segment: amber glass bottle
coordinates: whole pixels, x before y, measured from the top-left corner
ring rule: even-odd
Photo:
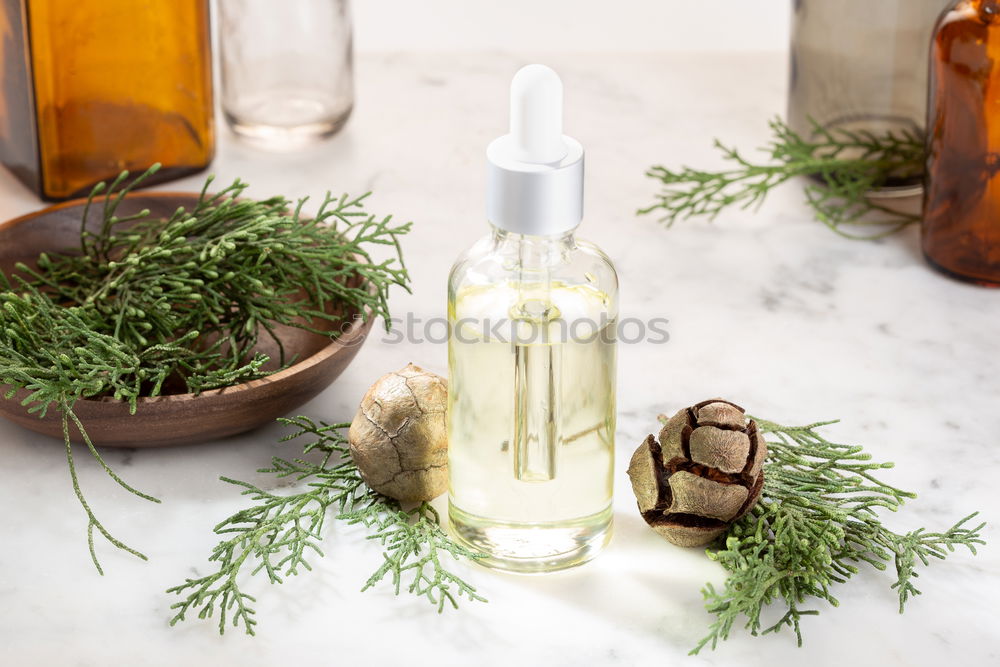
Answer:
[[[1000,0],[957,0],[945,11],[936,26],[931,54],[927,160],[922,241],[924,253],[930,263],[945,272],[959,278],[985,285],[1000,286]]]
[[[47,199],[62,199],[86,193],[94,183],[117,175],[122,169],[142,170],[158,161],[164,166],[156,179],[166,180],[207,167],[214,153],[214,140],[208,0],[2,0],[2,99],[0,103],[0,158],[19,178]]]

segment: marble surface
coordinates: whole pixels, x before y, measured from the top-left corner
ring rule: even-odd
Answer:
[[[220,638],[214,624],[194,620],[169,629],[167,587],[206,569],[214,524],[243,503],[219,475],[265,482],[255,470],[290,448],[275,443],[283,430],[275,425],[229,440],[186,448],[106,452],[108,460],[129,482],[163,499],[163,505],[149,505],[118,490],[87,456],[78,456],[82,486],[111,531],[150,554],[146,564],[98,543],[107,576],[97,577],[86,553],[84,516],[72,493],[60,444],[2,422],[0,432],[0,665],[526,664],[875,665],[998,664],[996,599],[1000,594],[996,482],[1000,469],[1000,374],[998,293],[947,280],[924,266],[914,229],[880,242],[845,241],[811,220],[795,184],[778,191],[757,214],[730,212],[714,223],[688,222],[669,230],[634,213],[656,190],[642,172],[651,163],[714,165],[710,144],[715,134],[748,149],[766,141],[766,120],[783,110],[786,60],[783,53],[589,55],[526,53],[452,55],[364,55],[358,62],[358,106],[344,133],[325,144],[297,154],[266,154],[239,144],[223,131],[213,171],[223,181],[239,176],[252,184],[252,194],[320,195],[323,190],[374,191],[370,208],[416,222],[406,246],[415,293],[392,296],[393,313],[427,319],[444,315],[446,274],[453,259],[483,233],[483,147],[505,127],[506,82],[518,66],[536,58],[561,72],[567,91],[567,130],[588,148],[587,215],[579,234],[603,246],[621,271],[623,317],[669,318],[669,343],[621,345],[614,540],[603,556],[582,569],[526,579],[468,566],[461,570],[491,601],[438,615],[424,600],[395,596],[386,584],[363,594],[358,589],[377,564],[378,550],[356,530],[333,525],[314,571],[275,588],[258,581],[246,588],[259,597],[257,638],[231,632]],[[709,623],[698,592],[704,582],[722,583],[724,573],[698,550],[676,549],[650,532],[637,514],[624,470],[633,448],[655,427],[655,415],[721,394],[770,419],[792,423],[843,417],[829,435],[865,444],[877,457],[899,463],[885,478],[921,496],[890,519],[899,529],[942,528],[974,509],[985,510],[989,543],[975,559],[963,553],[930,567],[906,615],[899,616],[888,576],[867,571],[838,592],[841,606],[804,621],[805,646],[799,649],[789,633],[753,639],[740,630],[716,651],[684,657]],[[379,375],[413,361],[444,374],[447,346],[429,341],[393,344],[376,334],[340,380],[300,412],[324,420],[350,419],[367,385]],[[0,172],[0,218],[40,206],[5,172]],[[164,186],[194,190],[200,176]]]

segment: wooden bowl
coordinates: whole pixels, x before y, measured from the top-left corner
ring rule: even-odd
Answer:
[[[374,318],[369,311],[364,319],[353,315],[336,339],[291,327],[280,327],[276,330],[288,355],[296,355],[298,362],[269,376],[241,384],[194,394],[176,394],[138,400],[136,414],[130,415],[127,403],[109,398],[77,401],[74,409],[91,439],[97,445],[113,447],[150,447],[196,443],[245,432],[287,414],[318,394],[338,377],[353,359],[367,336]],[[40,252],[58,253],[79,247],[80,222],[85,200],[79,199],[65,202],[0,224],[0,268],[9,273],[18,261],[33,267]],[[123,216],[148,208],[154,216],[169,217],[180,205],[190,209],[197,200],[197,193],[152,192],[129,195],[116,213]],[[0,415],[28,429],[58,438],[62,437],[61,415],[52,406],[44,419],[29,413],[21,402],[28,392],[23,390],[10,400],[0,399]],[[262,337],[257,350],[278,359],[277,346],[269,337]],[[87,225],[98,226],[101,206],[95,205],[90,214]],[[322,322],[332,333],[342,329],[338,323]],[[80,435],[72,425],[70,431],[73,441],[81,441]]]

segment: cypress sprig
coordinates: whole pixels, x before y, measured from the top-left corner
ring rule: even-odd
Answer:
[[[328,518],[370,529],[369,539],[379,542],[384,547],[383,564],[365,581],[363,592],[389,576],[397,595],[402,591],[427,598],[441,612],[446,604],[458,608],[459,597],[485,602],[473,587],[447,568],[444,558],[473,560],[484,557],[454,542],[440,527],[437,512],[426,501],[411,509],[403,509],[398,502],[374,492],[364,482],[349,453],[348,443],[343,434],[350,423],[318,424],[305,417],[278,420],[296,430],[280,441],[309,437],[303,448],[303,456],[311,455],[319,460],[272,458],[272,466],[257,472],[273,475],[276,480],[293,479],[303,490],[287,495],[276,494],[248,482],[221,477],[222,481],[239,487],[252,503],[216,525],[213,531],[223,538],[214,548],[209,558],[216,571],[170,588],[166,592],[187,597],[171,606],[175,613],[169,624],[173,625],[186,619],[189,612],[196,612],[199,619],[208,619],[217,613],[219,633],[224,634],[228,623],[255,635],[255,597],[242,591],[245,578],[264,571],[270,584],[280,584],[288,577],[312,568],[306,557],[324,555],[321,545]]]
[[[287,357],[275,332],[276,325],[292,326],[334,337],[355,317],[382,316],[389,327],[388,293],[392,285],[410,289],[398,239],[411,228],[365,212],[362,197],[326,195],[313,217],[302,213],[306,198],[294,203],[280,196],[258,201],[241,198],[248,186],[240,180],[212,195],[208,178],[192,210],[178,208],[168,219],[153,218],[147,209],[124,217],[117,213],[127,194],[159,168],[155,166],[130,182],[125,171],[109,187],[99,183],[89,195],[81,220],[78,253],[41,253],[34,268],[20,263],[11,275],[0,275],[0,381],[8,401],[24,389],[23,405],[43,417],[51,408],[61,413],[68,465],[74,490],[88,518],[88,541],[94,566],[103,573],[92,542],[95,531],[115,546],[145,560],[145,556],[112,536],[96,517],[79,487],[70,436],[74,429],[103,469],[123,488],[149,501],[160,502],[124,483],[102,459],[73,408],[79,400],[109,398],[127,402],[133,415],[140,408],[139,399],[174,393],[194,393],[244,382],[275,372],[264,368],[269,359],[255,351],[260,335],[276,340],[282,369],[297,360]],[[390,251],[387,260],[376,259],[372,250],[383,245]],[[90,215],[99,215],[97,225],[87,225]]]
[[[764,466],[765,484],[758,504],[730,528],[722,543],[707,552],[729,572],[721,591],[708,584],[702,590],[707,610],[716,617],[707,634],[690,653],[694,654],[729,637],[735,623],[742,618],[751,635],[767,634],[788,627],[795,633],[798,644],[802,646],[801,619],[819,613],[818,609],[804,607],[814,600],[823,600],[835,607],[840,605],[832,590],[835,585],[845,583],[866,564],[883,571],[893,565],[900,614],[911,596],[920,594],[914,585],[917,564],[928,565],[932,558],[942,559],[962,545],[975,555],[985,523],[967,527],[976,514],[969,515],[942,533],[926,532],[923,528],[899,535],[882,524],[878,510],[894,511],[916,494],[886,484],[875,476],[878,471],[893,467],[892,463],[873,462],[861,446],[832,443],[816,430],[836,422],[822,422],[790,428],[757,418],[758,429],[768,437],[768,455]],[[785,610],[776,622],[764,628],[761,615],[773,604]]]
[[[756,209],[775,188],[796,177],[811,177],[804,187],[805,198],[816,219],[841,236],[857,239],[874,239],[890,235],[920,220],[920,216],[906,213],[886,206],[870,196],[873,191],[898,183],[917,181],[923,172],[924,148],[922,136],[910,131],[889,132],[884,134],[825,127],[813,122],[809,138],[804,138],[778,118],[769,122],[773,139],[761,150],[768,156],[766,161],[749,160],[740,151],[715,140],[714,145],[731,166],[715,172],[686,167],[676,170],[661,166],[651,167],[646,174],[663,185],[655,203],[639,210],[639,214],[656,214],[668,228],[678,221],[699,217],[711,220],[729,208]]]

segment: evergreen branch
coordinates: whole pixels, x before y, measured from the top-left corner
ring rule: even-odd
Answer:
[[[930,558],[943,559],[958,546],[966,546],[973,554],[977,554],[975,544],[985,544],[979,535],[986,523],[981,523],[973,528],[964,527],[966,523],[976,517],[978,513],[973,513],[958,522],[944,533],[928,533],[921,528],[901,536],[889,532],[884,536],[888,542],[887,546],[893,555],[898,580],[891,587],[897,590],[899,598],[899,613],[903,613],[905,605],[910,596],[922,594],[914,585],[912,580],[919,576],[916,571],[917,560],[925,566],[930,564]]]
[[[871,462],[871,456],[859,446],[832,443],[816,430],[833,422],[823,422],[797,427],[787,427],[757,418],[759,432],[768,435],[768,454],[764,468],[765,482],[760,500],[748,514],[734,523],[721,543],[707,552],[729,572],[722,591],[708,584],[702,590],[707,610],[715,616],[708,633],[690,653],[694,654],[727,638],[737,620],[745,618],[744,626],[755,636],[790,628],[802,646],[801,621],[803,616],[819,614],[819,610],[802,608],[814,599],[840,606],[831,590],[834,585],[845,583],[865,564],[884,571],[892,562],[898,580],[890,587],[898,591],[900,614],[910,596],[920,593],[913,585],[917,563],[928,565],[931,558],[943,559],[958,546],[965,546],[975,555],[985,523],[966,528],[974,513],[942,533],[928,533],[923,528],[903,535],[890,531],[877,516],[880,508],[894,511],[915,494],[887,485],[875,476],[876,471],[894,467],[891,463]],[[764,627],[761,614],[773,604],[784,607],[784,613],[774,624]]]
[[[72,409],[67,407],[63,410],[62,419],[62,424],[68,467],[74,492],[88,518],[87,535],[88,548],[92,560],[99,574],[103,576],[104,572],[96,553],[93,536],[94,528],[112,545],[143,560],[149,560],[144,554],[130,547],[113,536],[109,532],[97,518],[85,498],[80,487],[73,457],[72,445],[70,440],[68,426],[69,414],[75,419]],[[159,500],[147,495],[136,492],[140,496],[154,502],[159,502]],[[119,479],[115,476],[116,481],[126,488],[131,489]],[[86,437],[85,431],[81,429],[81,433]]]
[[[868,197],[872,192],[884,187],[916,181],[923,172],[924,150],[922,137],[910,131],[877,135],[867,131],[853,131],[840,128],[830,129],[813,122],[810,138],[806,139],[792,130],[779,118],[769,122],[773,138],[763,150],[769,158],[766,162],[750,161],[738,151],[715,140],[714,145],[732,167],[717,171],[705,171],[689,167],[674,170],[661,166],[653,166],[646,175],[661,182],[663,187],[654,204],[639,210],[639,214],[657,213],[668,228],[680,220],[703,216],[711,220],[730,208],[757,209],[773,189],[795,177],[808,176],[815,181],[805,187],[806,203],[811,207],[816,218],[836,233],[849,238],[872,239],[889,235],[919,220],[919,216],[893,210]]]
[[[4,399],[12,400],[20,389],[28,392],[22,403],[43,417],[51,407],[60,413],[68,467],[74,492],[88,519],[87,531],[89,552],[96,569],[102,575],[103,570],[97,557],[93,537],[94,529],[114,546],[145,560],[146,556],[115,538],[98,519],[84,497],[77,475],[70,436],[70,423],[76,428],[92,456],[111,478],[126,490],[146,500],[159,503],[158,499],[134,489],[115,474],[99,454],[73,409],[78,399],[101,394],[111,394],[134,405],[138,395],[132,376],[143,371],[143,361],[118,340],[89,330],[83,314],[76,309],[54,307],[46,296],[29,285],[23,285],[25,292],[19,295],[12,292],[0,293],[0,382],[5,385]]]
[[[411,580],[406,589],[411,594],[424,596],[442,612],[446,602],[458,609],[458,598],[464,595],[470,600],[486,601],[474,588],[443,566],[440,558],[450,554],[455,560],[463,558],[475,560],[486,556],[467,549],[451,539],[440,526],[440,518],[436,510],[426,501],[411,510],[402,510],[394,501],[383,508],[372,506],[342,514],[338,517],[350,524],[359,523],[376,530],[368,539],[377,540],[385,547],[384,562],[367,580],[361,591],[367,590],[390,575],[396,595],[400,593],[404,578],[409,576]]]
[[[310,440],[303,445],[303,455],[318,455],[319,462],[273,457],[271,467],[257,471],[274,475],[275,479],[293,479],[303,490],[287,495],[278,495],[253,484],[224,477],[223,481],[241,487],[252,503],[216,525],[213,532],[225,538],[214,547],[208,561],[218,564],[215,572],[172,587],[166,592],[187,597],[170,606],[175,612],[170,625],[184,620],[189,612],[197,612],[198,618],[207,619],[218,609],[220,633],[224,633],[229,619],[234,627],[241,624],[249,635],[255,634],[254,597],[242,591],[240,580],[263,571],[271,584],[281,584],[285,578],[313,568],[306,558],[311,555],[322,557],[323,527],[329,515],[350,525],[361,525],[372,530],[368,537],[384,546],[383,563],[364,584],[363,592],[389,576],[398,595],[403,588],[409,593],[428,598],[441,612],[446,602],[457,608],[459,597],[485,602],[476,589],[447,568],[441,557],[475,560],[484,557],[453,542],[440,527],[436,511],[426,502],[404,511],[397,501],[378,494],[366,486],[350,456],[344,434],[350,423],[318,424],[305,417],[278,420],[296,431],[282,438],[282,442],[309,436]]]

